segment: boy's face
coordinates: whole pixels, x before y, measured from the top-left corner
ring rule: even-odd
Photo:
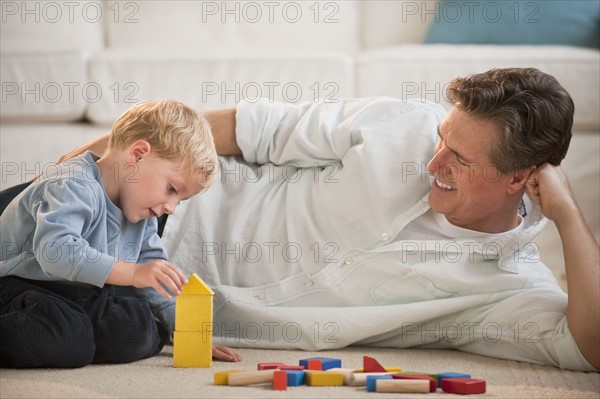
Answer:
[[[165,213],[171,215],[180,201],[185,200],[200,192],[204,187],[204,176],[200,174],[188,178],[181,170],[181,162],[162,159],[150,153],[134,163],[130,163],[125,171],[120,183],[118,204],[129,222],[135,223],[141,220],[159,216]]]

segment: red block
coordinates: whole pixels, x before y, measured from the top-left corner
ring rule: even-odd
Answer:
[[[284,371],[274,371],[273,378],[273,382],[272,386],[273,390],[287,390],[287,373]]]
[[[258,363],[257,369],[260,370],[264,370],[277,369],[281,366],[282,366],[286,365],[283,363],[276,362],[272,363]]]
[[[296,370],[300,371],[304,370],[304,366],[298,365],[282,365],[278,367],[276,367],[280,370]]]
[[[322,362],[319,360],[308,360],[308,370],[317,370],[322,371]]]
[[[446,378],[442,380],[442,389],[444,392],[462,394],[466,395],[469,394],[477,394],[486,392],[486,381],[484,380],[468,378]]]
[[[364,373],[371,372],[387,372],[387,370],[373,358],[368,356],[363,356],[363,371]]]
[[[428,375],[414,374],[395,374],[391,376],[395,379],[409,379],[428,380],[430,383],[430,392],[436,392],[437,388],[437,382],[435,379]]]

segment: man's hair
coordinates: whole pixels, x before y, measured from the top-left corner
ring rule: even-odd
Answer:
[[[558,166],[565,156],[571,139],[574,109],[573,101],[568,93],[554,77],[533,68],[506,68],[493,70],[463,78],[458,78],[452,81],[447,90],[449,100],[457,108],[477,118],[493,123],[499,130],[498,139],[490,140],[487,150],[488,156],[502,174],[537,166],[546,162]]]
[[[210,187],[217,173],[217,155],[209,124],[203,116],[184,104],[171,100],[150,100],[137,103],[124,112],[113,125],[109,141],[109,149],[124,149],[139,140],[145,140],[150,143],[152,152],[161,159],[180,161],[185,175],[189,177],[200,173],[204,174],[204,188]]]

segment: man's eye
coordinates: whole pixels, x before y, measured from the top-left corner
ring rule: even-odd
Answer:
[[[469,164],[457,155],[455,153],[454,156],[457,162],[461,164],[461,165],[465,165],[465,166]]]

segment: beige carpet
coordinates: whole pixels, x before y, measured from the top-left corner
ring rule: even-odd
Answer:
[[[286,391],[272,391],[268,385],[245,387],[213,386],[212,381],[214,371],[237,368],[255,370],[258,362],[282,362],[295,365],[300,359],[316,356],[336,357],[342,359],[343,367],[362,368],[362,356],[366,354],[374,357],[386,366],[397,366],[407,370],[434,372],[452,371],[470,373],[475,378],[484,378],[488,383],[487,393],[477,397],[509,398],[600,398],[600,374],[564,371],[555,368],[510,361],[505,361],[453,351],[415,349],[410,350],[360,348],[347,348],[342,350],[317,352],[250,350],[246,349],[239,350],[243,358],[241,363],[214,362],[212,369],[176,369],[172,367],[172,347],[166,347],[161,354],[153,358],[126,365],[93,365],[78,369],[0,370],[0,398],[265,398],[307,398],[422,397],[424,395],[367,393],[364,388],[348,387],[291,387]],[[426,397],[453,397],[440,391]]]

